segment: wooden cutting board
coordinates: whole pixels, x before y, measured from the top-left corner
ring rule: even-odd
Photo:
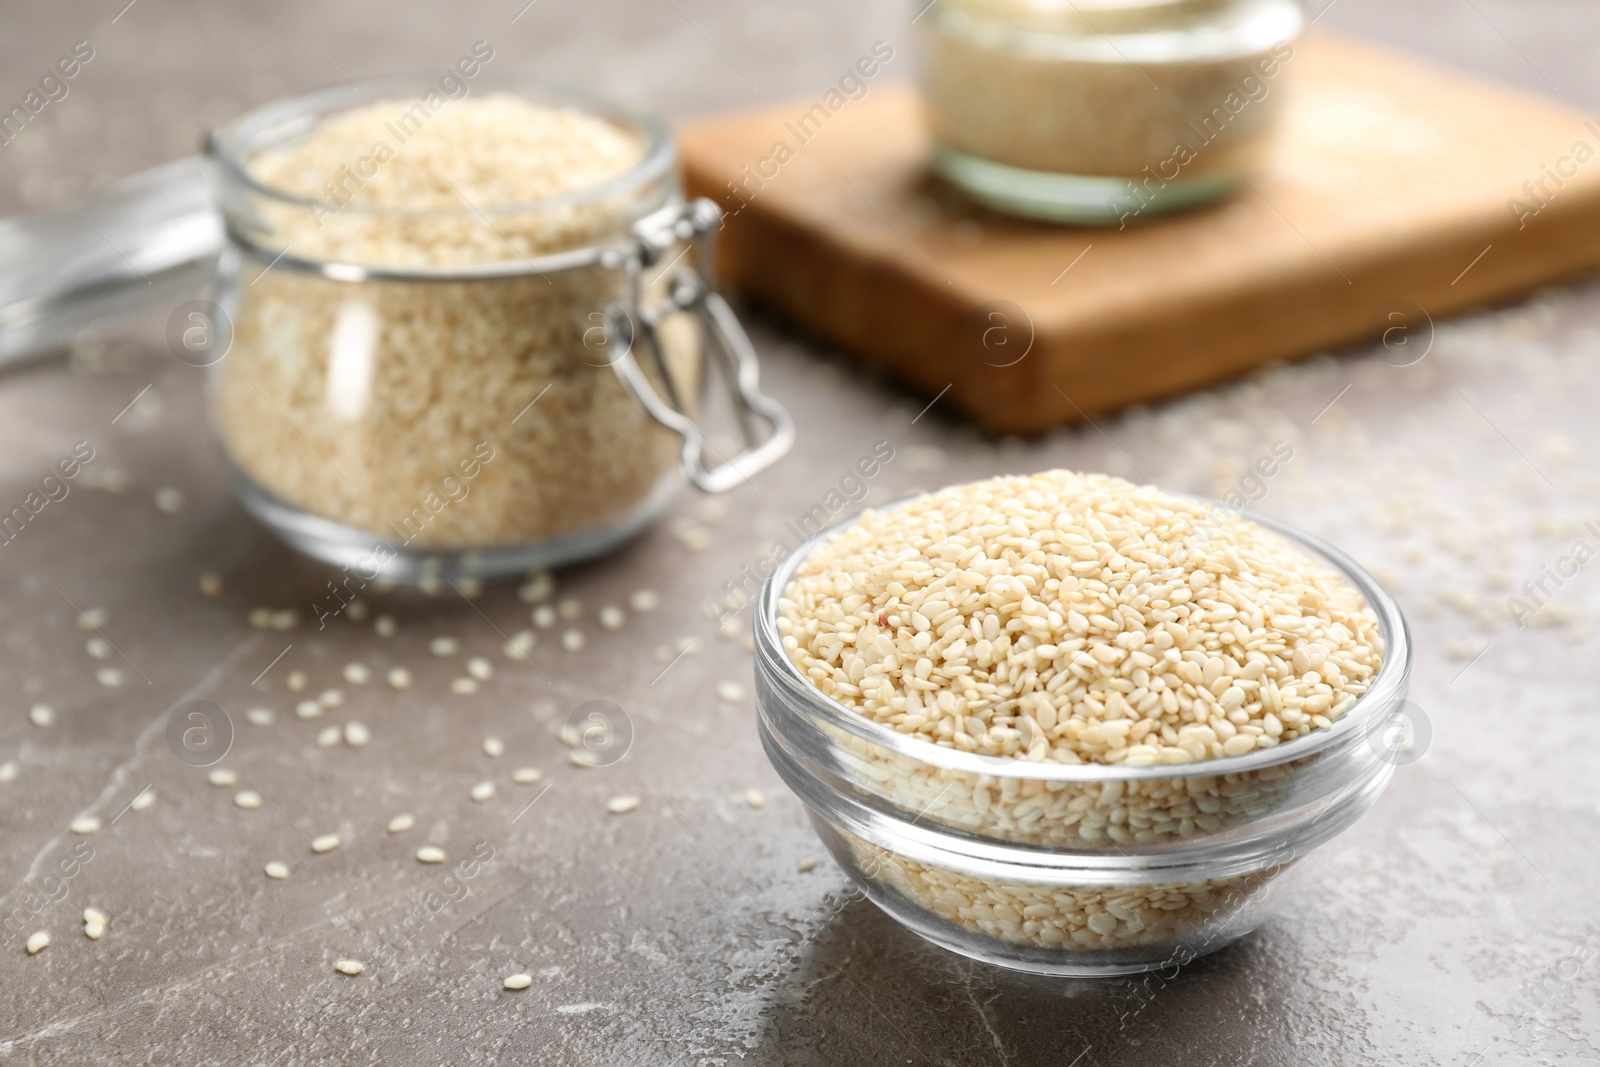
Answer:
[[[733,286],[826,341],[898,376],[992,430],[1024,434],[1212,383],[1253,367],[1384,334],[1396,345],[1423,340],[1433,319],[1600,266],[1600,157],[1600,124],[1571,108],[1346,39],[1314,33],[1285,67],[1285,121],[1253,184],[1216,206],[1118,228],[1062,226],[1011,219],[971,205],[925,170],[928,147],[913,90],[886,82],[844,105],[803,145],[789,125],[816,100],[699,121],[680,130],[689,191],[719,199],[731,213],[719,245],[720,272]],[[779,140],[794,151],[770,180],[752,184],[744,167],[771,170]]]

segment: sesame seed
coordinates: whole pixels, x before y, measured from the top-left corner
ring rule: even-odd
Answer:
[[[257,607],[251,609],[247,614],[247,621],[249,626],[256,629],[265,629],[270,628],[272,620],[272,610],[264,607]]]
[[[364,971],[364,965],[359,961],[348,959],[342,959],[335,962],[334,967],[336,971],[342,974],[352,976],[360,976]]]
[[[271,613],[269,623],[271,629],[281,632],[291,630],[297,625],[299,617],[297,612],[292,609],[281,609]]]
[[[520,990],[528,988],[531,984],[532,980],[530,976],[523,973],[507,976],[503,981],[503,987],[509,990]]]
[[[84,928],[84,932],[86,937],[91,940],[99,940],[103,935],[106,929],[105,924],[96,922],[86,922]]]
[[[77,624],[80,630],[90,631],[98,629],[106,625],[109,620],[109,611],[103,607],[91,607],[83,611],[77,618]]]
[[[797,871],[801,873],[805,873],[814,869],[817,864],[817,860],[811,856],[803,856],[797,863]]]
[[[266,708],[258,707],[247,710],[245,715],[247,722],[254,726],[263,727],[271,725],[275,717],[273,711]]]
[[[0,763],[0,784],[8,784],[15,780],[19,772],[19,764],[14,760],[8,760]]]
[[[513,771],[512,778],[516,784],[534,784],[544,779],[541,769],[530,767],[522,767]]]
[[[26,950],[29,955],[36,955],[50,945],[50,936],[48,932],[42,930],[29,935],[26,944]]]
[[[304,690],[308,684],[308,678],[305,672],[301,670],[293,670],[288,674],[286,682],[287,687],[290,691],[297,692]]]
[[[472,800],[481,803],[489,800],[495,796],[495,787],[492,781],[483,781],[472,787],[470,794]]]
[[[166,514],[176,514],[183,510],[185,503],[184,493],[173,487],[159,487],[154,494],[154,502],[157,509]]]
[[[313,700],[305,700],[297,703],[295,710],[296,717],[302,720],[310,720],[315,719],[323,715],[324,709],[320,702]]]
[[[341,838],[336,834],[325,834],[312,839],[311,846],[313,852],[320,854],[334,850],[341,845]]]
[[[221,788],[228,788],[237,784],[237,775],[235,771],[225,768],[213,768],[207,775],[208,782],[213,786]]]
[[[629,606],[637,613],[646,613],[656,610],[660,604],[660,595],[654,591],[647,589],[640,589],[633,592],[629,599]]]
[[[387,672],[387,681],[391,688],[398,691],[407,689],[411,684],[412,676],[409,670],[403,667],[394,667]]]
[[[35,727],[45,728],[50,726],[55,722],[56,714],[55,709],[47,704],[35,704],[30,708],[29,719]]]
[[[524,629],[513,635],[503,646],[503,652],[508,659],[523,660],[536,645],[536,634],[531,630]]]
[[[624,794],[610,798],[607,802],[606,809],[610,814],[626,814],[635,810],[641,805],[641,799],[638,795]]]
[[[761,791],[752,788],[746,791],[745,796],[745,800],[749,807],[756,809],[760,809],[764,807],[766,802],[764,795]]]
[[[109,925],[109,917],[100,909],[90,906],[83,910],[82,916],[84,923],[98,923],[103,926]]]
[[[357,748],[365,746],[371,739],[371,731],[360,721],[353,720],[345,724],[343,731],[343,737],[347,746]]]
[[[535,626],[541,629],[547,629],[553,627],[558,620],[557,612],[553,606],[547,605],[540,605],[533,610],[530,615],[531,620]]]
[[[359,599],[352,599],[345,607],[344,614],[351,621],[357,623],[363,622],[368,617],[369,611],[368,603]]]
[[[256,810],[262,806],[263,798],[259,792],[252,790],[244,790],[237,793],[233,798],[233,802],[237,807],[247,810]]]
[[[719,700],[726,703],[737,703],[742,701],[746,695],[744,687],[737,682],[727,681],[717,682],[716,695]]]
[[[99,636],[92,636],[85,642],[85,649],[88,655],[97,660],[107,659],[113,653],[114,649],[110,642]]]
[[[719,638],[728,641],[736,640],[746,632],[744,624],[737,616],[731,616],[723,619],[719,624],[717,631]]]
[[[459,641],[452,637],[436,637],[430,641],[430,652],[436,657],[448,657],[457,654],[459,650]]]
[[[341,706],[344,701],[344,695],[341,689],[335,688],[330,688],[325,690],[318,696],[317,700],[324,708],[331,708]]]
[[[529,577],[518,589],[518,598],[526,603],[538,603],[548,599],[553,595],[556,585],[553,576],[547,572],[537,572]]]
[[[461,595],[468,600],[473,599],[481,595],[483,590],[483,584],[481,580],[476,578],[461,578],[454,584]]]
[[[446,854],[442,848],[432,845],[424,845],[417,850],[416,859],[420,862],[426,864],[437,864],[442,863],[447,859]]]
[[[574,766],[589,769],[599,767],[599,758],[596,754],[582,748],[573,748],[568,751],[568,761]]]
[[[408,813],[394,816],[387,824],[387,832],[392,835],[404,832],[412,828],[415,824],[414,816]]]
[[[451,691],[458,695],[471,695],[477,693],[479,689],[479,684],[475,679],[463,676],[452,680],[450,687]]]
[[[69,824],[69,828],[72,833],[80,835],[88,835],[96,833],[101,827],[101,821],[95,816],[82,816],[75,819]]]
[[[570,629],[562,633],[561,644],[566,651],[578,651],[584,647],[584,635],[580,630]]]
[[[267,877],[276,880],[282,880],[288,878],[290,871],[287,865],[279,861],[270,861],[265,865],[264,870]]]
[[[481,681],[488,681],[493,676],[493,667],[489,660],[483,657],[472,657],[466,664],[468,674],[475,679]]]
[[[582,601],[576,598],[566,598],[559,603],[558,610],[560,618],[571,621],[581,618],[583,611]]]
[[[388,638],[393,636],[397,633],[398,627],[396,619],[392,616],[385,614],[381,614],[374,619],[374,631],[378,637]]]
[[[619,607],[612,605],[605,605],[599,609],[598,619],[601,626],[605,629],[614,631],[622,628],[626,622],[626,613]]]
[[[201,594],[210,599],[217,599],[221,597],[225,590],[224,582],[220,575],[212,572],[207,572],[200,575],[198,582]]]
[[[117,668],[99,668],[95,673],[96,681],[105,688],[119,688],[125,683],[125,675],[123,671]]]
[[[328,725],[319,731],[315,739],[316,746],[322,748],[330,748],[339,744],[342,736],[341,726],[335,725]]]
[[[346,665],[343,669],[343,676],[346,682],[353,685],[364,685],[369,681],[371,676],[369,668],[360,662],[353,662]]]
[[[503,755],[505,751],[505,744],[497,737],[489,736],[484,738],[482,744],[482,748],[485,754],[492,758],[497,758]]]
[[[146,810],[154,804],[156,797],[154,788],[146,788],[136,795],[130,803],[131,810],[138,812]]]

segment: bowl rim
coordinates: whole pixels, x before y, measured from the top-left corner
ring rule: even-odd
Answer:
[[[832,725],[913,762],[945,770],[983,776],[1049,782],[1085,783],[1154,781],[1255,772],[1315,755],[1354,737],[1371,737],[1389,721],[1389,712],[1404,698],[1413,664],[1409,628],[1397,602],[1372,575],[1339,548],[1284,521],[1246,509],[1236,509],[1198,494],[1170,493],[1176,496],[1232,511],[1235,517],[1275,532],[1328,565],[1358,589],[1377,616],[1385,644],[1384,661],[1368,690],[1327,729],[1316,729],[1289,742],[1241,755],[1183,763],[1133,767],[1117,764],[1035,762],[970,753],[932,743],[872,721],[816,689],[783,649],[777,626],[778,604],[794,573],[812,552],[871,512],[884,512],[932,494],[926,491],[901,497],[876,507],[865,508],[821,530],[795,548],[766,578],[758,598],[753,628],[758,666],[766,665],[768,680],[796,702]],[[770,708],[757,691],[762,714],[770,719],[774,711],[787,718],[793,707]]]

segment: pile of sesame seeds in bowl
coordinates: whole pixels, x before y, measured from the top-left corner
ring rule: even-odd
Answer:
[[[1408,671],[1404,625],[1390,599],[1353,564],[1310,539],[1203,501],[1104,475],[1051,471],[959,485],[863,514],[813,539],[771,577],[757,625],[763,739],[775,764],[811,807],[819,829],[852,873],[951,921],[1011,943],[1043,948],[1116,949],[1168,941],[1184,927],[1213,925],[1219,893],[1289,866],[1261,835],[1288,832],[1322,800],[1343,808],[1319,829],[1343,828],[1375,800],[1392,769],[1366,741],[1371,719],[1399,700]],[[927,860],[958,838],[1099,864],[1086,885],[1065,873],[1046,886],[948,868]],[[999,886],[1022,904],[974,904]],[[1165,894],[1144,916],[1125,898]],[[1227,863],[1192,865],[1202,851]]]

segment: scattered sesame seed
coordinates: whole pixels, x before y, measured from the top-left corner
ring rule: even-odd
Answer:
[[[282,880],[288,878],[290,872],[287,865],[279,861],[270,861],[265,865],[264,870],[267,877],[277,880]]]
[[[481,580],[476,578],[463,578],[454,583],[461,596],[469,600],[473,599],[481,595],[483,590],[483,584]]]
[[[503,652],[507,658],[517,660],[524,660],[529,652],[533,649],[536,643],[536,636],[533,631],[525,629],[517,632],[503,645]]]
[[[630,597],[629,605],[636,613],[646,613],[656,610],[660,604],[660,595],[654,591],[649,589],[641,589],[633,592]]]
[[[407,689],[411,684],[412,676],[409,670],[403,667],[395,667],[390,669],[387,675],[387,680],[390,687],[398,691]]]
[[[530,614],[531,620],[535,626],[541,629],[547,629],[553,627],[558,620],[556,609],[552,606],[547,604],[536,607]]]
[[[717,633],[721,639],[731,641],[735,640],[745,633],[745,627],[741,620],[735,616],[731,616],[724,619],[719,623]]]
[[[754,653],[754,640],[752,632],[746,631],[739,641],[740,647],[747,653]]]
[[[374,581],[372,588],[376,594],[386,594],[394,592],[397,587],[396,582],[390,578],[381,577]]]
[[[271,613],[269,625],[271,629],[281,632],[291,630],[297,625],[299,618],[298,613],[292,609],[281,609]]]
[[[339,688],[330,688],[323,691],[317,698],[318,702],[325,708],[331,708],[341,706],[344,701],[344,695]]]
[[[346,665],[343,669],[343,676],[346,682],[353,685],[364,685],[370,680],[371,674],[369,669],[366,665],[359,662],[353,662]]]
[[[470,794],[472,800],[480,803],[490,800],[495,794],[495,787],[492,781],[483,781],[472,787]]]
[[[477,681],[469,677],[462,676],[452,680],[450,687],[452,692],[458,695],[471,695],[478,692],[479,686]]]
[[[29,720],[37,727],[43,728],[51,726],[54,722],[56,716],[55,709],[49,704],[35,704],[29,710]]]
[[[697,653],[703,648],[702,644],[698,639],[691,636],[685,636],[679,638],[673,645],[673,655],[692,655]]]
[[[138,812],[146,810],[154,804],[156,798],[156,794],[153,788],[146,788],[137,795],[130,804],[131,810]]]
[[[270,726],[274,721],[275,715],[271,709],[259,707],[247,710],[245,717],[250,724],[260,727]]]
[[[623,794],[611,798],[607,801],[606,808],[610,814],[625,814],[635,810],[641,805],[641,797],[631,794]]]
[[[622,628],[626,622],[626,613],[620,608],[613,605],[605,605],[599,610],[598,617],[600,625],[605,629],[614,631]]]
[[[304,690],[308,683],[308,678],[305,672],[300,670],[293,670],[288,674],[286,683],[288,689],[296,692]]]
[[[209,783],[215,787],[224,788],[233,787],[237,782],[237,775],[235,771],[225,768],[215,768],[209,772],[207,778]]]
[[[728,515],[730,506],[727,500],[717,497],[707,497],[702,501],[700,510],[702,519],[707,522],[712,523],[720,522]]]
[[[320,730],[316,736],[315,741],[316,747],[331,748],[339,744],[343,733],[338,725],[329,725]]]
[[[341,846],[341,838],[336,834],[324,834],[313,839],[311,843],[312,852],[319,854],[329,852]]]
[[[352,599],[345,607],[344,614],[350,621],[358,623],[362,622],[368,617],[369,607],[365,601],[358,599]]]
[[[41,930],[30,935],[26,942],[26,950],[29,955],[36,955],[50,945],[50,936],[48,932]]]
[[[104,923],[90,922],[86,922],[84,928],[84,932],[86,937],[91,940],[99,940],[104,934],[106,927]]]
[[[112,645],[105,638],[98,636],[92,636],[86,641],[85,648],[88,655],[97,660],[103,660],[108,658],[114,650]]]
[[[89,631],[96,630],[108,623],[109,619],[109,610],[103,607],[90,607],[82,612],[77,619],[77,624],[80,630]]]
[[[420,862],[426,864],[436,864],[443,863],[447,858],[444,850],[438,846],[430,845],[424,845],[416,851],[416,859]]]
[[[358,720],[353,720],[345,724],[343,731],[343,735],[346,745],[356,748],[364,747],[371,739],[371,730]]]
[[[154,494],[154,502],[157,509],[166,514],[176,514],[183,510],[185,503],[184,493],[173,487],[159,487]]]
[[[103,926],[109,925],[109,917],[100,909],[91,906],[85,908],[82,914],[84,923],[97,923]]]
[[[562,634],[561,641],[562,647],[568,651],[576,651],[582,649],[584,645],[584,636],[581,631],[574,629],[569,629]]]
[[[746,694],[743,686],[736,682],[730,681],[723,681],[716,684],[716,695],[719,700],[728,703],[737,703],[743,700]]]
[[[596,754],[581,748],[569,749],[568,756],[569,763],[580,768],[594,768],[600,765]]]
[[[761,791],[752,788],[746,791],[745,796],[746,803],[753,809],[760,809],[764,807],[766,801],[764,795]]]
[[[335,970],[344,975],[357,976],[362,974],[364,970],[364,965],[359,961],[347,959],[342,959],[335,962],[334,966]]]
[[[210,599],[216,599],[221,597],[225,590],[225,584],[220,575],[212,572],[207,572],[200,575],[198,584],[202,595]]]
[[[553,595],[556,585],[554,578],[549,572],[540,571],[533,574],[518,589],[518,598],[526,603],[538,603],[548,599]]]
[[[452,637],[435,637],[430,643],[430,650],[433,655],[440,657],[454,656],[459,650],[459,641]]]
[[[295,710],[296,717],[303,720],[310,720],[320,717],[324,712],[323,706],[315,700],[305,700],[297,703]]]
[[[531,984],[532,980],[528,974],[522,973],[507,976],[503,981],[503,987],[509,990],[520,990],[528,988]]]
[[[244,790],[236,794],[233,799],[233,803],[239,808],[247,810],[256,810],[262,806],[263,798],[261,794],[253,790]]]
[[[412,828],[415,824],[415,819],[413,815],[406,813],[394,817],[387,823],[387,832],[392,835],[404,832]]]
[[[98,669],[95,673],[96,681],[105,688],[117,688],[123,686],[125,679],[125,674],[121,669],[107,667]]]
[[[533,784],[542,780],[543,774],[540,769],[531,767],[524,767],[515,769],[512,775],[513,781],[518,784]]]
[[[266,629],[270,627],[272,619],[272,610],[264,607],[257,607],[251,609],[247,614],[247,621],[249,626],[256,629]]]
[[[484,737],[482,744],[482,748],[485,754],[492,758],[497,758],[503,755],[505,750],[505,745],[498,737],[492,736]]]
[[[466,664],[468,675],[480,681],[487,681],[493,676],[493,667],[489,660],[483,657],[473,657]]]
[[[19,772],[19,764],[14,760],[8,760],[0,763],[0,784],[8,784],[16,779]]]
[[[583,613],[583,602],[577,598],[566,598],[559,603],[558,610],[560,618],[570,621],[580,618]]]
[[[797,868],[798,872],[803,873],[809,872],[815,868],[817,864],[817,860],[811,856],[803,856],[797,863]]]
[[[398,627],[397,622],[393,616],[383,614],[376,617],[374,621],[374,630],[377,636],[385,638],[392,637],[397,633]]]
[[[80,835],[88,835],[96,833],[101,827],[101,822],[99,818],[92,816],[82,816],[75,819],[69,824],[69,828],[72,833]]]

